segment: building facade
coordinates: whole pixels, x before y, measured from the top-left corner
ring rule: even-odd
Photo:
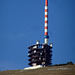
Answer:
[[[28,46],[29,52],[28,51],[29,55],[28,53],[29,61],[28,59],[29,63],[28,65],[33,66],[41,65],[44,66],[48,66],[52,64],[51,62],[52,60],[52,49],[51,51],[52,47],[52,43],[50,46],[46,44],[38,44],[40,43],[33,45],[29,47]]]

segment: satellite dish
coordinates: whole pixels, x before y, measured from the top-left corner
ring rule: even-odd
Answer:
[[[53,47],[53,43],[50,43],[50,47]]]

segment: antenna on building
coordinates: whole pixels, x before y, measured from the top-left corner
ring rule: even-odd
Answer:
[[[48,0],[45,0],[45,34],[44,41],[45,39],[45,44],[48,44],[48,38],[49,40],[48,31]]]

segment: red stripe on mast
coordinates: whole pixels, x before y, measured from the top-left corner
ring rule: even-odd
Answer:
[[[48,2],[49,1],[45,0],[45,6],[48,6]]]

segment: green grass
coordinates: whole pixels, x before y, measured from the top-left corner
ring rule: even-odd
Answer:
[[[4,71],[0,71],[0,75],[75,75],[75,65],[65,65],[63,66],[54,66],[46,67],[38,69],[32,70],[10,70]]]

